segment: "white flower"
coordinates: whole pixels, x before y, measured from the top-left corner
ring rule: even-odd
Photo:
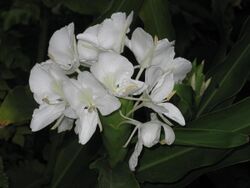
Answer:
[[[120,55],[113,52],[105,52],[100,54],[99,58],[97,63],[91,66],[91,71],[96,78],[109,90],[109,92],[116,96],[121,97],[127,96],[130,95],[135,95],[139,94],[143,91],[144,87],[144,83],[143,82],[131,79],[132,76],[134,72],[134,68],[132,64],[124,57]]]
[[[51,60],[49,60],[41,64],[36,64],[31,70],[29,81],[30,88],[34,95],[36,102],[40,105],[38,109],[35,109],[33,113],[30,127],[31,127],[32,131],[37,131],[45,127],[60,117],[66,116],[70,118],[74,118],[75,114],[71,111],[66,102],[64,96],[62,89],[62,82],[67,78],[61,70],[61,69],[56,66]],[[58,123],[58,127],[62,123],[64,127],[62,130],[67,130],[72,128],[72,124],[65,124],[66,119],[64,117],[64,121]]]
[[[111,18],[105,20],[100,24],[95,25],[87,29],[81,34],[77,35],[78,43],[78,49],[80,61],[91,65],[91,63],[97,61],[99,53],[105,51],[112,51],[118,53],[122,53],[125,43],[127,39],[126,35],[129,31],[129,27],[132,21],[133,15],[133,11],[126,19],[126,14],[119,12],[112,14]]]
[[[161,127],[163,127],[165,134],[164,144],[165,143],[169,145],[170,145],[174,142],[175,138],[175,135],[173,129],[169,126],[163,123],[157,119],[156,114],[151,114],[151,121],[144,123],[138,124],[136,128],[138,128],[138,140],[135,147],[134,151],[129,160],[129,166],[132,171],[134,171],[138,163],[138,158],[144,146],[149,148],[153,146],[159,142],[161,130]]]
[[[156,38],[153,40],[152,36],[144,31],[142,28],[138,28],[133,32],[131,40],[126,44],[134,54],[136,58],[142,69],[147,68],[146,75],[147,71],[151,71],[150,69],[161,68],[161,75],[158,71],[159,78],[163,74],[167,72],[173,73],[175,82],[179,82],[183,80],[188,72],[191,70],[191,63],[187,60],[183,58],[174,58],[175,54],[174,49],[174,42],[170,42],[166,39],[159,40]]]
[[[174,81],[173,74],[171,73],[166,73],[161,76],[158,80],[154,77],[157,77],[158,79],[158,75],[156,73],[152,72],[152,74],[146,74],[146,84],[148,85],[148,89],[147,89],[145,94],[144,94],[149,100],[150,101],[145,101],[143,102],[144,106],[145,106],[152,109],[160,115],[162,114],[171,119],[175,121],[181,125],[185,125],[185,120],[179,109],[175,106],[167,101],[172,97],[174,85]]]
[[[48,55],[52,60],[60,66],[67,74],[71,74],[72,73],[78,68],[79,64],[79,60],[76,46],[76,42],[74,32],[74,24],[72,23],[56,31],[52,36],[49,42]]]
[[[70,105],[75,111],[78,117],[76,124],[75,131],[79,136],[79,142],[82,144],[86,144],[91,137],[94,133],[98,124],[101,129],[101,124],[98,115],[98,109],[102,115],[105,116],[120,108],[120,101],[116,98],[108,93],[98,81],[89,72],[85,71],[86,72],[81,72],[78,76],[77,80],[72,79],[69,81],[65,81],[63,87],[66,99],[67,99]]]

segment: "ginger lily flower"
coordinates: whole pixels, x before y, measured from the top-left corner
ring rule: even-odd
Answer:
[[[106,19],[100,24],[95,25],[90,27],[81,34],[77,35],[78,43],[78,49],[80,61],[87,64],[90,64],[97,61],[99,53],[105,51],[112,51],[120,54],[123,52],[125,41],[128,40],[126,35],[129,31],[129,27],[132,21],[133,15],[133,11],[126,19],[126,14],[119,12],[112,14],[110,19]]]
[[[62,89],[62,82],[68,78],[64,74],[59,67],[50,60],[49,60],[41,64],[37,64],[32,68],[29,80],[30,89],[34,94],[34,98],[39,105],[39,108],[35,109],[33,113],[31,122],[30,126],[33,131],[38,131],[53,122],[59,118],[60,120],[57,124],[59,132],[66,130],[71,129],[73,123],[69,123],[66,117],[72,118],[76,117],[72,110],[68,106],[65,100],[64,95]],[[59,127],[63,124],[63,128]]]
[[[135,147],[134,151],[129,160],[129,166],[132,171],[134,171],[138,163],[138,158],[144,146],[149,148],[153,146],[159,142],[161,130],[161,127],[163,127],[165,135],[165,139],[160,143],[166,143],[164,144],[170,145],[174,142],[175,138],[175,135],[173,129],[169,126],[163,123],[157,119],[156,114],[152,113],[151,116],[151,121],[145,123],[141,123],[132,119],[131,123],[136,125],[136,127],[133,132],[128,141],[130,141],[130,140],[137,129],[138,129],[138,140],[135,146]]]
[[[103,87],[94,77],[90,72],[84,71],[86,72],[81,72],[78,76],[77,80],[72,79],[64,82],[63,89],[65,96],[69,103],[76,113],[78,117],[76,123],[75,131],[79,136],[79,142],[82,144],[86,144],[91,137],[94,133],[98,124],[101,129],[101,123],[98,114],[98,110],[100,111],[101,115],[105,116],[120,108],[120,101],[115,97],[109,94]]]
[[[52,60],[56,63],[68,74],[70,74],[74,72],[79,66],[79,60],[76,46],[76,42],[74,32],[74,24],[72,23],[60,29],[55,32],[52,36],[49,42],[48,55],[51,59]]]
[[[109,91],[111,93],[116,96],[121,97],[125,97],[129,95],[135,95],[139,94],[143,91],[144,87],[144,83],[143,82],[131,79],[132,76],[134,72],[134,68],[132,64],[124,57],[120,55],[113,52],[104,52],[99,55],[99,58],[97,63],[93,65],[92,65],[90,69],[93,74]]]

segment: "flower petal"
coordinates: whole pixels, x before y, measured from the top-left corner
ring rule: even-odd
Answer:
[[[29,80],[29,85],[31,90],[36,96],[35,98],[38,103],[41,104],[43,99],[44,98],[48,97],[53,99],[60,98],[60,96],[53,91],[52,85],[53,85],[55,81],[54,79],[46,70],[41,64],[36,64],[31,70]]]
[[[75,70],[79,65],[76,48],[76,43],[74,33],[74,24],[72,23],[60,29],[55,32],[52,36],[49,42],[48,54],[51,59],[56,63],[63,69],[67,71],[69,74],[74,72]]]
[[[100,29],[100,24],[98,24],[93,26],[92,26],[88,28],[82,33],[77,35],[77,39],[80,41],[84,41],[89,43],[92,44],[92,45],[97,47],[98,45],[98,38],[97,36]]]
[[[140,128],[140,130],[141,134],[140,134],[143,145],[149,148],[158,143],[159,141],[161,129],[161,125],[160,125],[157,123],[150,121],[151,122],[144,123]]]
[[[145,82],[147,86],[147,91],[150,92],[156,84],[157,82],[164,73],[162,69],[160,67],[156,66],[152,66],[148,68],[147,68],[145,72]]]
[[[181,125],[184,126],[185,124],[185,120],[182,114],[178,108],[172,104],[167,102],[166,103],[162,103],[158,105],[165,108],[165,112],[163,114],[171,119],[175,121]]]
[[[162,123],[162,125],[164,129],[165,134],[165,138],[164,140],[167,145],[171,145],[175,140],[175,134],[172,128],[166,124]]]
[[[123,51],[124,45],[126,37],[126,33],[128,32],[130,24],[131,24],[133,15],[132,11],[126,20],[126,14],[124,13],[119,12],[113,14],[110,19],[105,19],[102,24],[99,31],[98,35],[98,39],[100,46],[107,50],[113,50],[118,53],[124,52]]]
[[[143,62],[147,57],[151,50],[153,50],[154,46],[154,44],[152,36],[147,33],[141,28],[138,28],[133,32],[130,44],[130,48],[132,52],[133,52],[139,64],[146,63],[144,62]],[[142,65],[146,67],[149,65]]]
[[[79,119],[76,122],[76,126],[75,131],[79,136],[79,143],[83,144],[83,145],[87,143],[94,133],[96,129],[98,122],[98,115],[96,111],[89,111],[88,109],[84,109],[83,111],[82,109],[79,115]]]
[[[41,104],[38,109],[35,109],[33,113],[31,122],[30,126],[33,132],[38,131],[42,129],[47,126],[58,118],[63,112],[65,108],[65,104],[63,103],[62,103],[55,105]]]
[[[117,85],[121,83],[125,79],[129,78],[133,75],[134,69],[132,64],[124,57],[118,54],[111,52],[104,52],[99,55],[99,59],[97,63],[93,65],[90,69],[93,74],[111,93],[115,93],[117,88]]]
[[[79,60],[82,62],[86,63],[91,66],[94,63],[92,62],[96,62],[98,58],[99,52],[100,50],[96,47],[89,43],[84,41],[80,41],[80,39],[77,44],[78,52],[79,56]]]
[[[174,59],[173,66],[174,64],[174,78],[175,82],[179,82],[183,80],[186,76],[187,73],[191,71],[192,67],[192,66],[191,62],[183,58],[179,58],[181,57]]]
[[[108,115],[113,112],[120,108],[121,104],[119,100],[115,97],[111,95],[107,94],[105,95],[95,99],[95,102],[96,106],[102,115],[104,116]]]
[[[58,127],[57,132],[59,133],[69,130],[71,130],[73,126],[74,119],[69,118],[65,117],[64,117],[62,121]]]
[[[135,167],[137,166],[138,162],[138,158],[143,148],[143,145],[141,140],[137,140],[139,141],[136,143],[134,151],[131,156],[129,160],[129,167],[131,171],[135,171]]]
[[[162,75],[153,89],[150,95],[150,98],[155,102],[160,102],[167,98],[172,91],[173,91],[174,85],[173,74],[165,73],[166,74]]]

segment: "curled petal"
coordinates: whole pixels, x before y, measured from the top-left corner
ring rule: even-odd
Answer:
[[[47,126],[58,118],[63,112],[65,108],[65,104],[63,103],[62,103],[55,105],[41,104],[38,109],[35,109],[33,113],[31,122],[30,126],[33,132],[38,131],[42,129]]]
[[[162,124],[165,134],[165,138],[164,141],[167,145],[171,145],[175,140],[175,134],[172,128],[169,126],[163,123]]]
[[[80,61],[85,63],[90,66],[95,62],[97,61],[100,50],[96,47],[89,43],[84,41],[78,41],[77,46],[78,50],[79,58]]]
[[[137,140],[139,141],[136,143],[134,151],[131,156],[129,160],[129,167],[131,171],[135,171],[135,167],[137,166],[138,162],[138,158],[143,148],[143,145],[141,140]]]

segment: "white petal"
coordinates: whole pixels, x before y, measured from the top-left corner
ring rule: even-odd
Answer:
[[[61,97],[57,95],[57,94],[53,92],[52,84],[55,82],[53,78],[40,64],[36,64],[31,70],[29,80],[29,85],[31,90],[36,96],[35,98],[38,103],[41,104],[43,98],[48,97],[56,99]]]
[[[71,107],[77,112],[78,110],[82,108],[83,104],[83,101],[79,100],[81,93],[80,86],[79,86],[77,81],[73,79],[69,79],[71,80],[66,81],[63,83],[63,87],[64,95],[66,99],[70,106]]]
[[[93,26],[92,26],[88,28],[82,33],[78,35],[77,34],[77,39],[79,39],[79,41],[84,41],[89,43],[95,46],[98,46],[98,40],[97,36],[100,28],[100,24],[98,24]]]
[[[57,130],[59,134],[60,133],[68,130],[71,130],[72,129],[74,120],[70,118],[64,117],[60,125],[59,125]]]
[[[55,32],[52,36],[49,42],[48,54],[51,59],[55,62],[58,63],[61,68],[67,71],[67,73],[73,73],[74,71],[79,65],[76,48],[76,43],[74,33],[74,24],[72,23],[60,29]]]
[[[175,55],[173,44],[174,43],[170,43],[167,39],[163,39],[163,40],[158,41],[154,52],[152,61],[152,65],[162,65],[165,71],[169,63],[170,64],[171,64]],[[166,68],[164,68],[165,66]]]
[[[98,58],[99,50],[98,48],[97,48],[91,44],[87,42],[83,41],[81,41],[79,40],[77,44],[78,49],[79,59],[82,62],[84,62],[90,65],[94,64],[92,63],[95,62],[96,62]]]
[[[128,30],[130,24],[131,24],[133,14],[132,12],[126,20],[126,13],[122,13],[118,12],[120,13],[114,13],[111,17],[110,19],[105,19],[102,24],[99,31],[98,35],[98,39],[100,46],[107,50],[113,50],[118,53],[124,52],[123,51],[123,49],[126,37],[126,34]]]
[[[150,52],[154,46],[154,44],[152,36],[147,33],[141,28],[138,28],[133,32],[130,45],[131,46],[131,50],[134,54],[138,63],[142,64],[144,59],[145,60]]]
[[[98,122],[98,115],[96,111],[93,111],[91,112],[87,109],[83,110],[80,113],[79,119],[76,122],[76,127],[75,132],[79,134],[79,143],[83,144],[83,145],[87,143],[94,133],[96,129]]]
[[[133,75],[134,69],[132,64],[124,57],[118,54],[111,52],[104,52],[99,55],[99,59],[97,63],[93,65],[90,69],[93,74],[100,82],[104,84],[104,85],[109,91],[113,93],[116,90],[117,84],[121,83],[125,78],[129,78]]]
[[[84,71],[79,74],[78,75],[78,84],[81,85],[82,89],[85,90],[83,89],[88,89],[92,91],[93,93],[93,98],[95,98],[95,96],[102,96],[106,94],[107,93],[103,86],[99,83],[97,79],[89,72],[88,71]]]
[[[160,135],[161,129],[161,125],[157,124],[159,123],[151,122],[147,122],[142,125],[140,129],[141,135],[140,135],[144,146],[149,147],[151,147],[159,142]]]
[[[129,167],[131,171],[135,171],[135,167],[137,166],[138,162],[138,158],[143,148],[142,140],[141,142],[139,139],[137,143],[136,143],[134,151],[131,156],[129,160]]]
[[[58,118],[63,112],[65,108],[65,104],[64,103],[60,103],[62,104],[52,105],[44,104],[40,105],[38,109],[35,109],[33,113],[31,122],[30,126],[33,132],[36,131],[40,131],[38,130],[42,129],[47,126]]]
[[[172,104],[167,102],[165,103],[158,104],[160,105],[158,106],[164,107],[166,110],[163,114],[169,118],[175,121],[181,125],[184,126],[185,124],[185,120],[182,114],[178,108]]]
[[[181,57],[174,59],[174,64],[173,62],[174,68],[174,78],[175,82],[179,82],[183,80],[186,76],[187,73],[191,71],[192,67],[192,66],[191,62],[183,58],[179,58]]]
[[[116,81],[116,85],[118,85],[117,89],[115,94],[118,96],[123,96],[134,95],[138,95],[142,93],[146,88],[146,85],[141,81],[135,80],[128,78],[124,78],[123,80],[121,79]]]
[[[165,142],[167,145],[171,145],[175,140],[175,134],[173,130],[170,126],[167,125],[162,123],[163,129],[164,127],[165,137]]]
[[[115,97],[108,94],[105,95],[101,97],[97,98],[96,98],[95,102],[96,106],[102,115],[104,116],[108,115],[113,112],[120,108],[121,104],[119,100]]]
[[[150,90],[151,91],[157,82],[164,73],[162,69],[160,67],[156,66],[152,66],[148,68],[147,68],[145,72],[145,82],[148,87],[147,89],[149,93]]]
[[[152,91],[150,95],[151,99],[155,102],[160,102],[162,101],[169,96],[169,94],[173,91],[174,85],[173,74],[170,74],[166,73],[160,78],[155,86]]]

